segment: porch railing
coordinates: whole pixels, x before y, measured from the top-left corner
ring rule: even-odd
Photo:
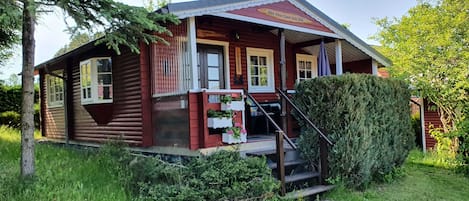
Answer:
[[[319,134],[320,138],[319,138],[320,163],[319,167],[320,177],[321,182],[324,183],[326,178],[328,177],[328,171],[329,167],[327,157],[328,159],[328,145],[333,147],[333,142],[311,121],[292,101],[282,90],[278,89],[277,90],[278,92],[282,97],[298,114],[300,118],[301,118],[308,123],[308,125],[312,127]]]

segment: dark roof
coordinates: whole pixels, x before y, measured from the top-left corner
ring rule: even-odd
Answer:
[[[203,8],[217,6],[242,2],[248,2],[253,0],[199,0],[197,1],[192,1],[175,3],[171,3],[167,5],[168,10],[171,12],[175,12],[189,10]]]

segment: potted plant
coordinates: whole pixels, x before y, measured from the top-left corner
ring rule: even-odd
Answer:
[[[221,106],[221,110],[229,110],[240,111],[244,111],[245,107],[245,105],[242,96],[234,97],[233,97],[230,95],[225,95],[220,97]]]
[[[230,144],[245,142],[247,142],[247,134],[246,130],[242,127],[240,123],[235,123],[235,126],[230,127],[226,128],[224,133],[222,135],[222,142]]]
[[[233,126],[232,121],[232,111],[216,111],[212,109],[209,109],[207,113],[208,119],[207,118],[208,124],[207,122],[209,128],[224,128]]]

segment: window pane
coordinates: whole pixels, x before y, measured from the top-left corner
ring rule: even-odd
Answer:
[[[208,84],[209,89],[220,89],[219,82],[220,81],[209,81]]]
[[[217,68],[209,67],[208,70],[208,79],[211,80],[219,80],[220,78],[219,73],[219,69]]]
[[[112,84],[112,75],[110,74],[99,74],[98,77],[98,84]]]
[[[306,78],[312,78],[312,74],[311,71],[306,71]]]
[[[112,99],[111,88],[110,86],[105,86],[107,87],[103,87],[103,99]]]
[[[219,55],[217,54],[208,53],[207,56],[207,60],[208,66],[217,66],[221,65],[219,63]]]
[[[251,85],[254,86],[258,86],[259,85],[258,80],[258,78],[256,77],[251,77]]]
[[[265,67],[260,68],[260,72],[259,75],[267,76],[267,74],[268,68],[264,66]]]
[[[258,75],[258,68],[255,66],[251,66],[250,70],[251,68],[251,75]]]
[[[263,65],[263,66],[267,65],[266,58],[267,57],[259,57],[259,65]]]
[[[263,86],[268,86],[268,81],[267,77],[260,77],[260,84],[258,85]]]
[[[109,59],[98,59],[97,62],[97,66],[98,72],[111,72],[111,60]]]
[[[87,88],[87,98],[91,98],[91,88]]]
[[[299,74],[299,78],[305,78],[305,71],[300,71]]]
[[[256,56],[252,56],[250,57],[251,63],[251,65],[258,65],[258,57]]]
[[[306,62],[305,65],[306,63],[305,68],[306,69],[311,70],[312,66],[312,63],[310,62]]]

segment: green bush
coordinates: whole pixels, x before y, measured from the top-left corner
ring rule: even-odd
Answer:
[[[276,179],[271,176],[271,171],[267,166],[265,159],[257,158],[241,158],[239,153],[222,151],[207,157],[195,158],[184,164],[180,163],[169,163],[164,161],[157,157],[148,157],[134,156],[124,149],[114,146],[106,146],[101,152],[103,156],[100,161],[101,166],[112,167],[108,170],[114,173],[116,177],[120,180],[125,188],[138,200],[144,201],[157,200],[226,200],[256,198],[261,200],[265,199],[276,198],[279,185]]]
[[[469,176],[469,119],[465,119],[457,125],[457,132],[456,130],[454,134],[458,139],[459,145],[457,153],[457,157],[458,161],[460,161],[461,165],[458,169],[465,174]]]
[[[420,113],[416,113],[411,115],[411,125],[413,130],[412,130],[415,136],[415,142],[417,146],[422,147],[422,137],[421,128]]]
[[[329,149],[329,175],[333,178],[340,178],[348,186],[358,188],[366,187],[372,180],[385,180],[384,176],[390,173],[397,167],[402,165],[409,151],[414,145],[414,136],[411,125],[409,104],[410,94],[408,87],[402,82],[390,79],[383,79],[375,76],[362,74],[347,74],[340,76],[330,76],[314,79],[300,83],[297,87],[294,101],[320,129],[322,129],[335,144]],[[306,159],[313,162],[318,162],[318,134],[299,118],[300,125],[305,129],[299,140],[300,150]]]
[[[21,86],[10,86],[0,85],[0,113],[5,113],[0,121],[0,124],[4,125],[8,125],[16,128],[20,128],[21,114],[22,94],[22,90]],[[35,101],[34,110],[34,122],[35,128],[40,128],[40,117],[39,96],[39,87],[35,86],[35,92],[34,103]],[[12,119],[3,119],[3,117],[8,118]],[[14,118],[18,117],[18,119]]]
[[[7,111],[5,112],[1,112],[0,115],[0,125],[6,125],[13,128],[20,128],[21,126],[21,115],[18,113],[14,111]]]

